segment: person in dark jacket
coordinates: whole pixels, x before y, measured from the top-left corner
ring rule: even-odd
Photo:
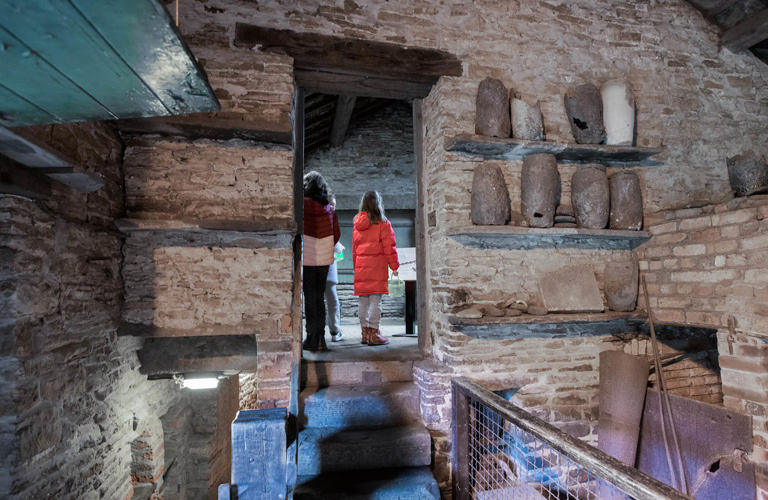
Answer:
[[[380,300],[382,295],[388,294],[388,282],[389,268],[396,272],[399,267],[399,263],[394,232],[390,223],[385,216],[381,196],[377,191],[367,191],[361,201],[360,212],[355,216],[353,224],[353,243],[354,295],[359,296],[359,316],[362,332],[362,343],[372,346],[387,344],[390,340],[382,336],[379,328],[381,315]]]
[[[320,173],[313,170],[304,175],[303,183],[304,193],[303,254],[303,292],[306,323],[306,338],[303,344],[303,348],[310,351],[328,351],[325,339],[325,323],[326,313],[324,295],[329,266],[334,260],[334,247],[341,237],[337,216],[333,207],[330,203],[327,183]]]

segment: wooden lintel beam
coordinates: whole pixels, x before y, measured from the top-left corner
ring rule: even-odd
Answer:
[[[257,343],[254,335],[242,335],[238,336],[216,336],[161,338],[146,338],[144,344],[137,354],[141,363],[140,372],[153,377],[171,376],[175,374],[187,374],[194,373],[255,371],[256,367]]]
[[[342,145],[348,128],[356,100],[355,96],[339,95],[337,101],[333,122],[330,134],[330,146],[337,147]]]
[[[432,81],[444,75],[451,76],[460,76],[462,72],[461,62],[454,55],[444,51],[405,46],[389,43],[334,37],[312,33],[305,33],[264,27],[237,22],[235,32],[234,45],[238,47],[251,48],[257,46],[264,50],[279,50],[292,57],[296,69],[352,72],[363,75],[387,77],[393,79],[404,77],[409,80]]]
[[[725,31],[721,36],[721,45],[735,52],[745,50],[762,41],[768,39],[768,9],[764,9],[753,16]]]
[[[367,76],[363,75],[324,71],[295,69],[294,75],[298,85],[309,91],[331,94],[338,94],[342,92],[351,95],[392,99],[424,98],[428,95],[432,87],[437,81],[437,77],[428,81],[418,81]]]
[[[241,139],[273,144],[290,145],[292,141],[290,128],[285,124],[230,118],[221,118],[214,117],[180,117],[135,119],[117,120],[117,127],[122,133],[149,134],[156,134],[168,136],[178,136],[193,139],[201,138],[222,140]]]

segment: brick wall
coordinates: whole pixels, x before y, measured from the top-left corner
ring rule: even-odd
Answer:
[[[649,303],[658,321],[703,325],[717,331],[718,345],[718,364],[722,381],[722,395],[724,407],[752,416],[754,437],[753,459],[758,463],[757,474],[759,494],[768,495],[768,434],[766,430],[768,399],[766,380],[768,376],[768,351],[765,347],[768,336],[768,278],[766,250],[768,243],[768,195],[759,195],[748,198],[737,198],[722,204],[662,212],[648,219],[648,229],[654,237],[641,248],[641,265],[648,283]],[[677,390],[696,389],[692,384]],[[729,328],[729,318],[733,318],[733,329]]]
[[[726,203],[698,208],[665,212],[648,219],[647,227],[654,237],[642,247],[642,268],[646,277],[651,307],[659,321],[725,328],[728,324],[728,316],[734,316],[739,329],[750,332],[765,333],[768,314],[768,257],[765,250],[768,245],[768,195],[759,195],[751,198],[738,198]]]

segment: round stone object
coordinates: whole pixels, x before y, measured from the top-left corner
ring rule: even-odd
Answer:
[[[476,100],[475,132],[479,135],[507,138],[510,137],[511,122],[509,113],[510,107],[508,90],[500,80],[491,78],[485,78],[479,85]]]
[[[581,165],[573,175],[571,183],[571,195],[577,226],[592,229],[602,229],[607,228],[610,208],[610,197],[609,184],[605,167],[600,165]]]
[[[643,214],[642,197],[639,179],[636,173],[629,171],[619,171],[611,175],[609,179],[610,193],[610,220],[609,225],[610,229],[633,230],[641,230],[643,222]]]
[[[603,121],[603,111],[601,94],[595,85],[588,83],[569,89],[564,96],[565,109],[575,141],[580,144],[599,144],[603,142],[606,136]]]
[[[555,155],[547,153],[533,154],[524,157],[521,175],[521,208],[523,217],[529,226],[543,228],[553,226],[555,210],[560,200],[560,178]]]
[[[475,167],[473,177],[471,199],[471,217],[473,224],[482,225],[504,225],[510,220],[510,199],[501,168],[496,165],[488,165],[480,164]]]

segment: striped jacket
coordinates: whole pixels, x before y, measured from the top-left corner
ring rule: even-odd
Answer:
[[[334,244],[340,240],[340,231],[337,216],[333,207],[329,204],[324,206],[308,197],[304,197],[303,250],[303,266],[324,266],[332,264],[334,260]]]

